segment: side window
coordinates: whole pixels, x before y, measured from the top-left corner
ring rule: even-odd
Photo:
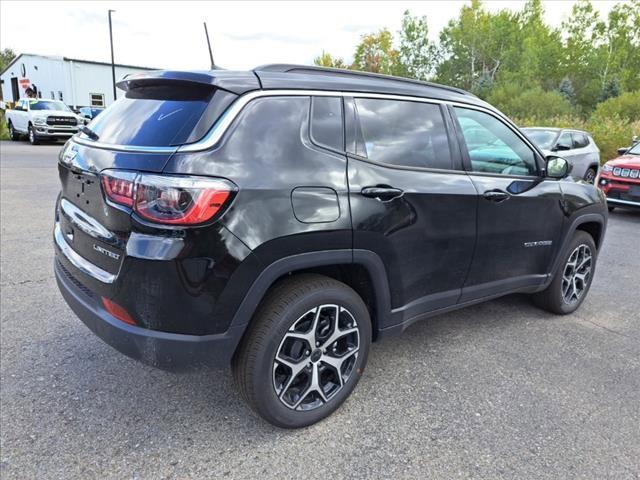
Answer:
[[[344,131],[342,109],[342,99],[339,97],[313,97],[312,103],[311,126],[311,136],[314,143],[331,148],[335,150],[344,151]]]
[[[556,147],[559,147],[558,150],[567,150],[572,148],[573,143],[570,132],[563,132],[560,136],[556,143]]]
[[[486,173],[510,175],[537,175],[537,168],[534,151],[512,130],[505,124],[492,115],[480,111],[458,107],[454,107],[466,144],[471,163],[472,171]]]
[[[362,154],[373,161],[398,166],[451,169],[452,163],[447,133],[439,105],[418,102],[360,98],[356,98],[355,102],[361,128],[365,151]]]
[[[574,132],[572,133],[573,143],[573,148],[582,148],[586,147],[589,143],[589,141],[586,135],[582,133]]]

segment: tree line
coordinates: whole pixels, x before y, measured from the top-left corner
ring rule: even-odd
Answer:
[[[355,48],[352,64],[325,51],[313,61],[316,65],[374,72],[436,82],[465,89],[490,102],[508,114],[519,118],[576,115],[584,119],[589,117],[601,102],[626,94],[621,100],[629,115],[637,115],[631,121],[640,119],[640,95],[640,0],[632,0],[615,4],[604,19],[588,0],[582,0],[573,5],[571,15],[556,29],[544,22],[544,7],[541,0],[529,0],[520,11],[503,10],[493,13],[488,11],[480,0],[472,0],[439,32],[439,41],[430,41],[426,16],[414,16],[408,11],[404,12],[400,30],[394,35],[389,28],[363,35]]]

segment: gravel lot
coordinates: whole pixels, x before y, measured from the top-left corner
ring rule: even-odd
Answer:
[[[254,416],[240,401],[227,371],[179,375],[152,369],[125,357],[108,347],[84,327],[62,300],[53,279],[51,235],[54,203],[58,190],[56,162],[59,145],[31,146],[25,143],[1,143],[1,161],[1,411],[0,475],[3,479],[18,478],[268,478],[581,478],[640,479],[640,315],[637,304],[640,292],[640,213],[618,210],[610,216],[609,229],[591,293],[577,314],[560,318],[535,309],[524,296],[513,296],[428,320],[410,328],[404,335],[374,344],[367,372],[349,401],[328,420],[302,431],[278,431]]]

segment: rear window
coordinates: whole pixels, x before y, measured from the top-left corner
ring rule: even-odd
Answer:
[[[95,118],[90,127],[99,137],[99,141],[104,143],[137,146],[151,146],[158,147],[185,144],[201,119],[214,94],[214,90],[209,87],[201,87],[197,86],[181,87],[162,85],[164,86],[148,86],[127,91],[124,98],[121,98]]]

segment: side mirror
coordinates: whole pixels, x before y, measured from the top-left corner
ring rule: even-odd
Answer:
[[[627,153],[629,149],[627,148],[618,148],[617,151],[618,155],[623,155]]]
[[[563,158],[555,156],[546,156],[546,167],[547,177],[561,179],[566,177],[570,171],[570,167],[568,162]]]

